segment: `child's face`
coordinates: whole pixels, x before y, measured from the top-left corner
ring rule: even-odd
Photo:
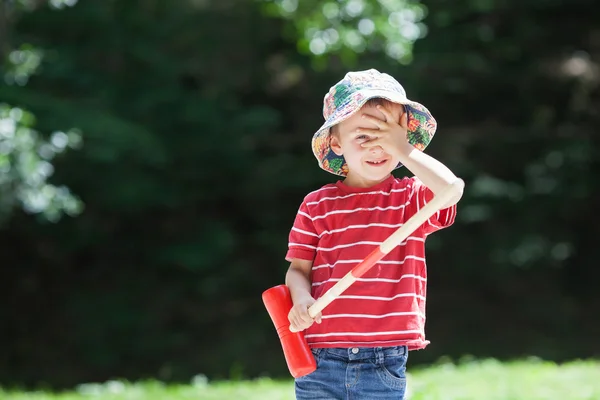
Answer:
[[[368,114],[385,121],[386,117],[373,106],[365,105],[362,109],[354,114],[349,118],[337,125],[331,139],[331,148],[338,155],[343,155],[349,168],[345,182],[350,186],[369,187],[381,182],[387,178],[398,164],[399,160],[387,153],[379,146],[364,149],[361,144],[371,139],[368,135],[355,132],[359,128],[379,129],[376,125],[362,118],[362,114]],[[402,110],[402,106],[394,104],[385,105],[391,111],[395,119],[399,121]]]

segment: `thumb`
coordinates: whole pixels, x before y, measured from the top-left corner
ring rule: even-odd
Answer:
[[[322,322],[322,313],[320,312],[315,316],[314,320],[319,324]]]

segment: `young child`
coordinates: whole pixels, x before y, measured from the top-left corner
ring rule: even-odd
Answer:
[[[459,198],[454,199],[385,257],[312,320],[307,308],[438,193],[457,178],[448,168],[423,152],[436,131],[436,121],[424,106],[408,99],[402,86],[391,76],[372,69],[347,74],[324,98],[324,124],[313,136],[312,147],[320,167],[346,179],[325,186],[307,195],[301,205],[289,236],[289,247],[286,258],[291,264],[286,275],[286,284],[291,292],[293,307],[289,314],[290,329],[303,332],[317,362],[317,370],[295,380],[296,399],[403,399],[406,386],[405,371],[408,351],[425,348],[428,343],[424,334],[426,285],[425,240],[428,235],[453,223]],[[390,172],[404,165],[415,177],[395,178]]]

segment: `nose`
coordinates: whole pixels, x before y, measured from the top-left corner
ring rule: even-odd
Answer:
[[[383,152],[383,148],[380,146],[375,146],[370,148],[370,153],[373,154],[381,154]]]

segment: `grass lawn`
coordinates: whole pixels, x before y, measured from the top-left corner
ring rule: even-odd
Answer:
[[[566,363],[561,365],[540,361],[523,361],[503,363],[493,360],[482,360],[465,363],[455,364],[445,363],[410,371],[408,380],[410,400],[545,400],[600,400],[600,362],[583,361]],[[159,382],[130,383],[115,381],[98,384],[82,384],[72,391],[59,393],[4,391],[0,390],[0,399],[23,400],[78,400],[91,399],[114,400],[227,400],[231,399],[248,400],[294,400],[292,381],[275,381],[268,379],[261,379],[252,381],[208,382],[200,377],[195,379],[190,385],[165,385]]]

